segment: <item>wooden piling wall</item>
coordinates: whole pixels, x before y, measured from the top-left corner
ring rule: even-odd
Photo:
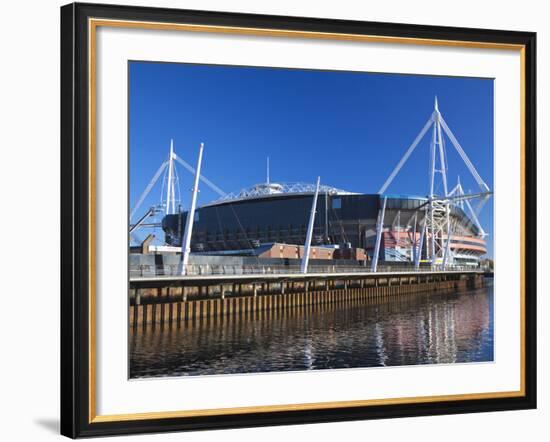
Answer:
[[[345,284],[348,288],[333,288],[331,283],[321,289],[304,290],[292,292],[278,289],[277,293],[265,293],[258,295],[228,296],[205,299],[184,299],[181,289],[175,293],[173,289],[157,289],[156,296],[142,296],[139,289],[130,294],[129,325],[134,328],[141,327],[172,326],[200,319],[221,318],[229,316],[251,317],[258,312],[279,312],[291,309],[312,309],[317,305],[350,303],[348,302],[376,300],[395,296],[434,291],[445,293],[468,288],[478,288],[484,286],[483,276],[475,275],[469,277],[449,280],[415,281],[410,278],[389,278],[377,280],[354,281],[355,286]]]

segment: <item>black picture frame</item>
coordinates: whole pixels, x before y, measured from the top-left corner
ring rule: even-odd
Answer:
[[[61,390],[61,434],[72,438],[137,433],[229,428],[433,415],[536,408],[536,192],[536,33],[525,32],[321,19],[173,9],[73,3],[61,8]],[[89,236],[91,191],[88,178],[90,165],[88,146],[90,137],[89,118],[89,18],[97,18],[168,23],[179,23],[261,29],[274,29],[323,33],[348,34],[451,41],[518,45],[523,48],[524,112],[524,254],[523,258],[524,316],[524,392],[522,396],[351,407],[325,408],[318,410],[296,410],[190,417],[170,417],[129,420],[94,421],[92,413],[90,366],[90,252]]]

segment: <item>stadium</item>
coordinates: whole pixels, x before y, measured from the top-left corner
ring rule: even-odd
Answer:
[[[161,225],[165,235],[165,247],[161,251],[180,251],[184,248],[194,254],[287,257],[300,258],[301,246],[306,244],[319,250],[333,250],[326,257],[333,258],[343,257],[366,261],[403,262],[443,267],[456,266],[477,267],[487,251],[485,232],[478,219],[479,212],[492,194],[441,115],[436,100],[433,113],[378,192],[371,194],[351,192],[326,185],[301,183],[277,183],[269,181],[269,167],[266,181],[227,195],[200,174],[202,145],[196,170],[174,153],[171,146],[169,157],[163,164],[147,188],[147,193],[164,170],[165,178],[166,198],[160,209],[164,214]],[[430,147],[429,192],[426,196],[388,194],[387,189],[414,150],[431,129]],[[220,198],[195,209],[194,201],[188,211],[180,210],[175,201],[177,179],[175,168],[176,160],[196,176],[192,197],[195,202],[200,179],[219,193]],[[447,177],[446,141],[445,134],[480,187],[477,193],[465,193],[459,180],[454,188],[449,189]],[[139,222],[130,225],[130,232],[155,211],[151,209]],[[436,188],[443,190],[438,195],[434,190],[436,177],[442,185]],[[188,221],[189,212],[193,222]]]
[[[252,254],[264,244],[305,244],[308,222],[315,188],[313,184],[300,184],[288,185],[272,183],[256,185],[239,193],[201,207],[196,211],[191,248],[192,252],[225,252],[232,251],[236,254]],[[322,185],[318,198],[311,245],[338,248],[364,248],[371,260],[375,248],[378,216],[386,198],[386,205],[381,238],[380,261],[413,261],[421,236],[421,226],[425,224],[426,210],[428,198],[419,196],[364,194],[353,193]],[[480,237],[481,231],[460,206],[456,205],[451,210],[452,237],[449,245],[456,264],[477,266],[481,256],[486,253],[485,240]],[[177,247],[181,246],[182,234],[186,222],[187,212],[166,215],[162,222],[166,243]],[[428,260],[431,238],[429,234],[420,256],[421,261]],[[447,241],[445,236],[433,239],[439,243]]]

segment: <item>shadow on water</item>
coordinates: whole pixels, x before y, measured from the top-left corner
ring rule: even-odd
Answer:
[[[278,312],[274,311],[255,313],[250,317],[227,317],[186,323],[179,327],[131,330],[130,335],[130,378],[306,370],[489,361],[493,361],[493,286],[454,293],[401,295],[385,299],[315,306],[311,311],[300,307]]]

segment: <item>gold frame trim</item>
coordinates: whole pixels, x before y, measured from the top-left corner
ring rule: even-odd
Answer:
[[[89,415],[89,423],[97,423],[154,419],[247,414],[247,413],[316,410],[335,408],[343,408],[450,401],[471,400],[523,397],[526,391],[525,350],[526,329],[525,320],[526,309],[525,302],[525,153],[526,146],[525,137],[526,80],[525,75],[525,45],[516,44],[413,38],[288,30],[153,22],[89,18],[88,22],[89,48],[89,171],[89,258]],[[518,51],[520,55],[520,192],[521,223],[520,233],[520,390],[515,391],[408,397],[362,400],[272,405],[156,412],[103,415],[96,415],[96,317],[95,313],[96,237],[95,231],[96,199],[96,41],[97,30],[99,26],[108,27],[227,34],[319,39],[394,44],[410,44],[415,45],[505,50]]]

